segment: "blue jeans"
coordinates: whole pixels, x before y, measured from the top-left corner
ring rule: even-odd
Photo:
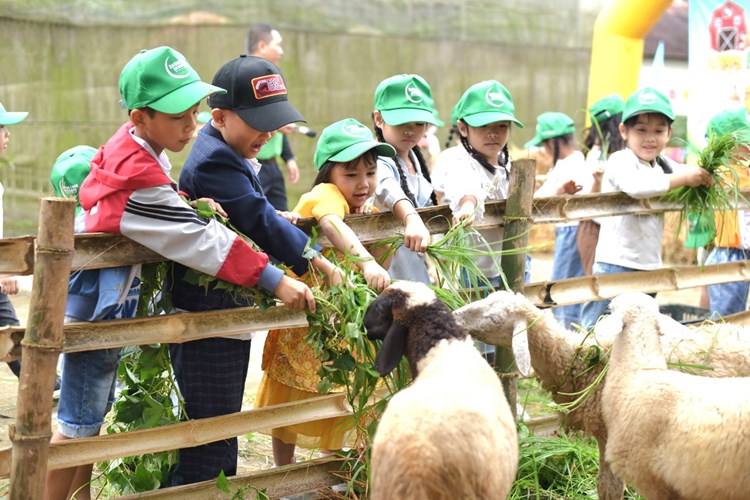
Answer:
[[[581,312],[581,326],[587,330],[594,326],[601,316],[609,314],[609,306],[611,299],[584,303]],[[603,274],[610,274],[632,272],[638,272],[639,270],[613,264],[599,262],[595,262],[592,269],[592,275]]]
[[[568,278],[583,276],[583,267],[577,244],[578,225],[557,227],[555,233],[556,233],[551,280],[555,281]],[[565,329],[569,329],[572,323],[581,324],[581,314],[582,304],[571,304],[573,305],[560,306],[552,308],[552,313],[554,317]]]
[[[722,317],[731,314],[741,312],[746,310],[748,298],[748,292],[750,289],[750,282],[746,281],[730,282],[708,286],[710,310],[714,313]],[[715,247],[710,253],[706,261],[706,265],[719,264],[746,260],[750,255],[750,251],[735,248]]]
[[[110,409],[114,400],[116,378],[120,357],[120,348],[112,348],[92,351],[64,353],[62,363],[62,376],[57,418],[59,432],[69,438],[78,438],[98,435],[106,414]]]
[[[20,322],[17,317],[15,310],[7,294],[0,293],[0,327],[5,326],[19,326]],[[21,364],[20,360],[15,360],[7,363],[12,372],[18,377],[20,374],[20,370]]]

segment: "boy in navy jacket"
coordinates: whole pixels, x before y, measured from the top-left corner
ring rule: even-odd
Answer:
[[[334,282],[340,283],[343,275],[326,259],[319,255],[309,260],[303,255],[309,244],[309,237],[290,222],[296,220],[293,214],[277,212],[264,195],[258,177],[260,164],[255,158],[263,145],[272,137],[276,130],[291,123],[303,121],[303,117],[288,101],[286,85],[277,67],[263,58],[243,55],[232,60],[219,69],[212,83],[227,90],[226,94],[213,94],[209,99],[213,119],[202,128],[181,172],[178,188],[194,199],[206,197],[221,203],[234,227],[249,237],[273,258],[283,263],[299,276],[304,275],[312,266]],[[171,360],[189,418],[206,418],[240,411],[249,361],[251,331],[239,338],[214,338],[170,345]],[[215,478],[223,470],[226,476],[236,475],[237,438],[179,450],[179,459],[172,483],[177,486]],[[213,310],[248,305],[237,301],[228,292],[210,287],[208,291],[183,280],[187,269],[184,265],[174,264],[172,296],[176,308],[191,311]]]

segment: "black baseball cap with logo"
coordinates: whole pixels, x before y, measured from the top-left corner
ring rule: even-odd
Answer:
[[[287,88],[281,72],[274,64],[261,57],[242,55],[223,65],[214,76],[213,85],[226,89],[228,93],[220,95],[216,94],[210,96],[208,103],[211,108],[227,109],[235,112],[250,126],[258,131],[267,132],[273,131],[291,123],[305,121],[303,117],[288,101]]]

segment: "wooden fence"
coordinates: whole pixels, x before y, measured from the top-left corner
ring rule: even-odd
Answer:
[[[0,478],[10,478],[10,499],[43,499],[45,471],[118,458],[203,444],[270,428],[350,414],[350,410],[343,394],[331,394],[304,401],[139,431],[50,443],[52,395],[59,353],[156,343],[175,343],[258,330],[306,326],[306,315],[280,306],[263,312],[248,308],[91,323],[63,324],[68,278],[71,269],[92,269],[161,261],[162,257],[119,235],[72,235],[74,202],[51,198],[41,200],[39,236],[0,240],[0,273],[34,276],[27,328],[9,327],[0,330],[0,362],[23,357],[15,422],[10,431],[12,447],[0,451]],[[527,284],[522,291],[539,307],[585,302],[613,296],[628,290],[659,292],[750,279],[750,263],[740,262],[713,266],[683,266],[647,272],[596,276]],[[655,213],[679,208],[660,199],[635,200],[621,193],[534,199],[531,218],[513,217],[530,225],[613,215]],[[231,478],[235,487],[252,486],[266,489],[272,498],[307,491],[337,482],[330,473],[341,465],[337,459],[321,459]],[[350,216],[346,220],[364,243],[376,242],[401,231],[402,224],[390,213]],[[137,498],[225,498],[212,481],[139,494]],[[451,215],[447,206],[418,210],[432,234],[447,231]],[[506,202],[487,203],[485,218],[477,227],[505,225]],[[300,227],[309,231],[313,221],[303,220]]]

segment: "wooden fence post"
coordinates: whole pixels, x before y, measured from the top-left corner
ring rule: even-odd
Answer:
[[[503,255],[501,261],[502,268],[511,290],[523,293],[526,257],[526,252],[519,251],[528,245],[528,235],[533,222],[532,217],[533,195],[535,189],[536,161],[529,158],[513,161],[510,174],[510,182],[504,220],[504,234],[503,251],[512,253]],[[514,416],[517,417],[517,375],[512,375],[516,370],[515,361],[511,350],[507,348],[496,348],[495,367],[501,377],[502,385]]]
[[[74,248],[73,224],[75,201],[44,198],[41,203],[38,235],[36,247],[33,282],[28,321],[22,345],[22,361],[15,423],[8,430],[13,444],[10,477],[10,500],[37,500],[43,498],[51,432],[51,420],[54,385],[58,358],[63,346],[63,326],[68,284]]]

